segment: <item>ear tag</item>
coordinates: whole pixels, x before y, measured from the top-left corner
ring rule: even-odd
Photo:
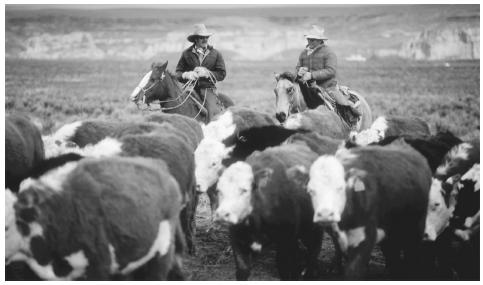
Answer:
[[[361,180],[357,179],[354,184],[354,191],[357,192],[365,191],[365,186],[363,182]]]

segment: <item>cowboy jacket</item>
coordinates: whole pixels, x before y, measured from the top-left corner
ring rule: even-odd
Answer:
[[[226,74],[225,65],[224,60],[220,52],[219,52],[208,44],[206,56],[201,63],[195,50],[194,45],[184,50],[178,63],[176,69],[176,78],[182,82],[188,81],[182,78],[183,72],[192,71],[198,66],[202,66],[208,69],[213,75],[216,81],[221,81],[225,78]],[[211,78],[200,77],[195,88],[216,88],[215,84],[209,79]]]
[[[309,72],[311,72],[313,78],[320,87],[325,88],[333,87],[337,84],[336,77],[337,62],[337,58],[334,52],[325,44],[321,44],[314,48],[313,52],[309,55],[306,49],[300,54],[298,62],[296,68],[296,75],[301,67],[307,67]]]

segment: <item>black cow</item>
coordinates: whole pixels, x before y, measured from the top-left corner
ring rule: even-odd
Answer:
[[[427,163],[423,156],[409,146],[398,145],[393,147],[370,146],[364,148],[342,149],[333,156],[322,156],[315,161],[310,170],[310,178],[307,188],[311,196],[314,210],[314,222],[330,226],[339,236],[339,246],[347,255],[347,262],[345,266],[345,279],[364,279],[371,252],[377,242],[382,240],[381,247],[386,260],[386,267],[393,278],[412,278],[416,276],[420,246],[424,230],[429,189],[431,184],[431,172]]]
[[[422,154],[427,160],[433,174],[436,170],[436,169],[441,163],[444,157],[449,150],[456,145],[463,141],[448,131],[444,131],[430,136],[421,136],[405,135],[385,137],[380,141],[369,144],[370,145],[379,145],[384,146],[392,143],[396,140],[400,139],[411,146]],[[345,147],[350,148],[357,146],[349,139],[345,143]]]
[[[294,170],[300,167],[308,168],[317,155],[306,146],[290,144],[280,146],[269,148],[261,152],[256,151],[247,158],[246,162],[237,162],[228,167],[219,179],[218,186],[220,204],[216,212],[215,219],[229,225],[230,238],[235,260],[237,280],[247,280],[250,274],[251,260],[253,254],[272,241],[277,249],[276,264],[281,280],[298,280],[305,266],[304,279],[315,278],[317,266],[317,258],[321,248],[322,236],[321,228],[312,223],[313,212],[309,197],[303,188],[294,183],[292,177]],[[306,247],[304,266],[296,263],[297,257],[301,255],[298,246],[298,240]]]

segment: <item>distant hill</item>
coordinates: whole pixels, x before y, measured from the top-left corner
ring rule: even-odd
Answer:
[[[210,40],[214,46],[230,56],[230,60],[286,60],[288,55],[296,57],[305,45],[304,33],[314,22],[324,27],[329,38],[329,44],[337,51],[339,58],[360,59],[374,57],[395,56],[417,60],[479,59],[479,5],[352,5],[246,6],[203,6],[204,9],[154,9],[151,4],[149,9],[140,9],[138,5],[133,9],[108,9],[103,4],[103,9],[88,9],[96,5],[87,6],[83,9],[58,9],[70,7],[58,5],[50,9],[19,9],[11,5],[6,5],[6,58],[63,59],[153,59],[180,52],[191,44],[185,40],[194,23],[203,22],[216,33]]]

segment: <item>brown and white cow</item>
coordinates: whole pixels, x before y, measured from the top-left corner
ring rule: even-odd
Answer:
[[[464,180],[474,180],[474,184],[479,190],[479,179],[475,173],[479,173],[479,140],[475,140],[468,142],[463,142],[453,147],[445,156],[442,163],[436,170],[432,183],[428,208],[428,213],[425,232],[425,239],[429,241],[434,241],[446,228],[449,224],[457,203],[458,193]],[[466,178],[461,182],[459,182],[464,174]],[[475,186],[470,186],[473,190]]]
[[[198,146],[195,152],[196,172],[195,170],[198,192],[207,194],[210,200],[210,206],[213,213],[217,206],[216,183],[219,177],[225,168],[222,163],[223,159],[228,158],[232,150],[239,132],[255,127],[277,125],[278,123],[270,114],[240,107],[229,107],[222,113],[216,116],[216,118],[207,125],[202,125],[204,137]]]
[[[422,119],[415,117],[389,116],[379,116],[373,123],[370,128],[357,133],[352,131],[347,142],[356,146],[363,146],[378,142],[387,137],[404,135],[411,136],[430,136],[430,130],[428,124]]]
[[[132,134],[117,138],[108,137],[93,145],[88,145],[85,147],[72,150],[86,157],[96,157],[119,156],[134,157],[139,156],[160,159],[166,162],[169,168],[170,172],[178,182],[183,198],[182,203],[183,209],[180,217],[183,230],[187,239],[188,250],[191,254],[195,254],[195,215],[197,204],[195,173],[195,165],[192,147],[186,141],[184,136],[179,136],[177,132],[155,132],[144,134]]]
[[[409,146],[398,145],[389,147],[369,146],[364,148],[342,149],[334,155],[325,155],[318,158],[310,168],[310,178],[307,188],[310,195],[315,213],[313,219],[315,223],[320,223],[328,226],[338,233],[340,247],[346,254],[348,259],[345,268],[345,279],[363,279],[366,273],[371,252],[377,242],[381,241],[381,246],[386,259],[386,267],[394,278],[408,277],[415,269],[418,259],[418,252],[423,235],[429,190],[431,183],[431,172],[424,157]],[[401,252],[405,254],[401,260]]]
[[[268,148],[261,152],[255,152],[247,158],[245,162],[239,161],[228,167],[221,177],[217,185],[220,204],[216,211],[216,220],[229,225],[230,238],[235,260],[237,280],[247,280],[250,274],[251,260],[254,253],[258,252],[268,243],[274,243],[277,248],[277,255],[276,260],[278,272],[282,280],[296,280],[300,278],[304,269],[297,262],[298,240],[306,247],[306,266],[304,275],[305,279],[315,278],[317,266],[317,258],[321,248],[322,236],[321,228],[312,223],[313,211],[309,196],[301,185],[295,182],[296,168],[308,168],[317,155],[306,146],[290,144],[280,146]]]
[[[7,264],[13,261],[24,261],[41,278],[47,280],[71,280],[75,279],[98,280],[108,280],[114,275],[135,275],[138,270],[143,270],[145,280],[167,280],[169,273],[180,272],[180,256],[182,252],[183,238],[179,223],[179,213],[181,209],[181,197],[178,185],[163,161],[144,158],[102,158],[68,162],[62,166],[49,171],[42,176],[23,184],[18,197],[8,191],[6,197],[6,212],[5,255]]]

